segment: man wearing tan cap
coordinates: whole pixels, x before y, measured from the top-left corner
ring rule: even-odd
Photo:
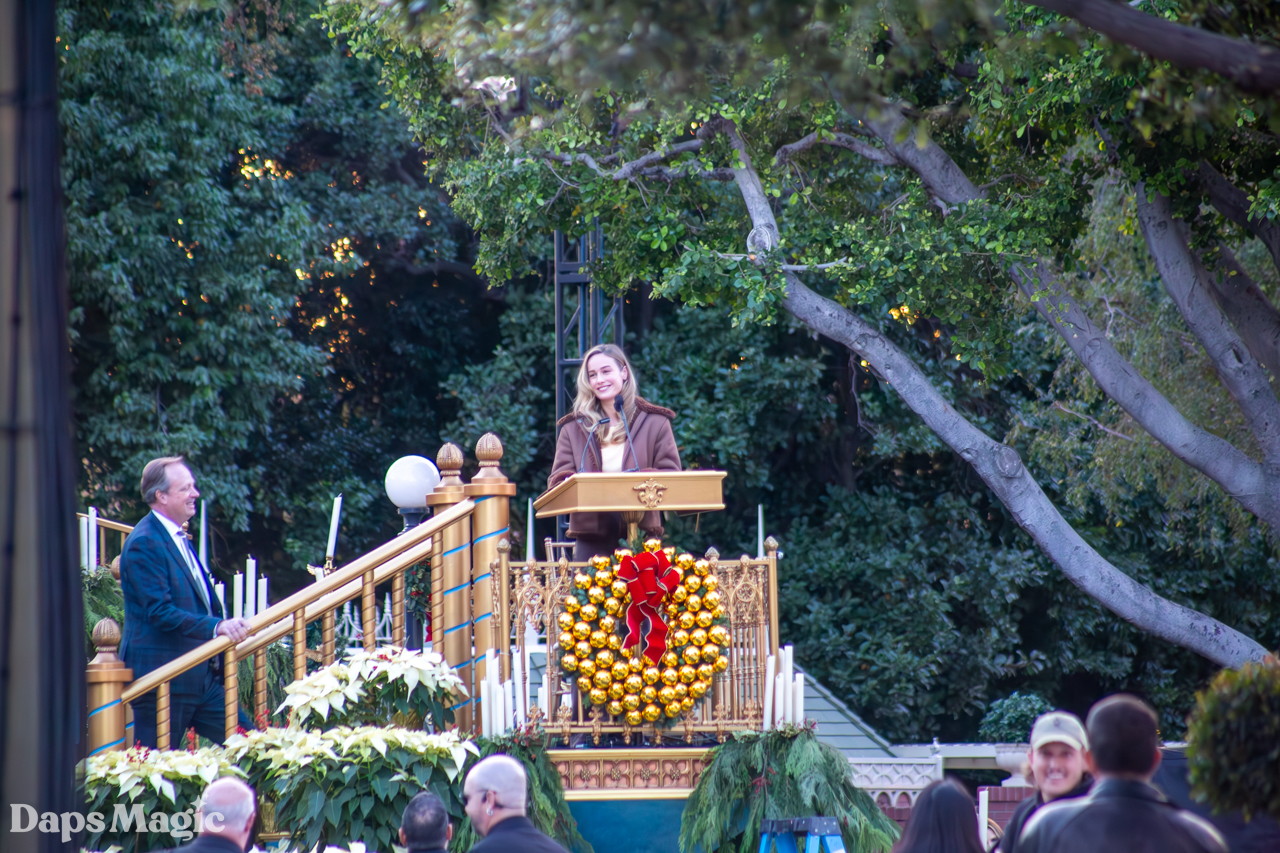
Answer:
[[[1049,802],[1083,796],[1089,791],[1091,780],[1087,775],[1085,757],[1088,747],[1088,741],[1084,726],[1076,715],[1062,711],[1054,711],[1042,715],[1035,720],[1030,735],[1030,746],[1027,756],[1037,793],[1021,802],[1005,829],[999,849],[1003,853],[1014,853],[1017,849],[1017,839],[1025,823],[1037,809]]]

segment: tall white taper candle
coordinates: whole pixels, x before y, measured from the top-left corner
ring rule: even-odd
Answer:
[[[97,512],[96,507],[90,506],[88,510],[88,547],[89,565],[91,569],[95,569],[99,566]]]
[[[243,612],[245,618],[250,618],[254,616],[256,612],[255,605],[255,591],[257,587],[256,561],[252,557],[248,557],[246,563],[245,600]]]
[[[258,579],[257,600],[256,613],[261,613],[268,609],[268,578],[264,576]]]
[[[764,683],[764,698],[763,730],[767,731],[774,727],[774,693],[773,686],[776,674],[776,656],[770,654],[766,660],[766,673]]]
[[[82,517],[78,519],[79,523],[80,543],[80,564],[83,570],[89,568],[88,524],[88,517]]]
[[[533,499],[528,499],[527,518],[526,562],[532,562],[535,558],[534,536],[535,536]]]
[[[233,580],[233,618],[242,618],[243,614],[243,599],[244,577],[242,573],[235,573]]]
[[[763,504],[758,504],[758,547],[757,558],[762,560],[765,556],[764,547],[765,534],[764,534],[763,511]]]
[[[343,496],[340,493],[334,500],[326,552],[326,558],[331,559],[335,556],[336,550],[336,542],[340,519]]]

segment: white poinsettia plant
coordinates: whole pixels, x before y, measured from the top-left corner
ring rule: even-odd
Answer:
[[[359,650],[350,652],[345,661],[331,664],[286,687],[286,699],[276,713],[288,711],[291,723],[304,727],[385,723],[397,714],[423,721],[430,719],[436,728],[441,729],[453,723],[452,705],[467,694],[466,688],[454,669],[448,666],[438,653],[387,646],[371,651]]]
[[[206,786],[221,776],[244,776],[242,772],[224,750],[215,747],[195,750],[159,750],[138,747],[130,749],[104,752],[86,759],[84,784],[91,806],[99,799],[115,801],[146,801],[157,802],[162,798],[174,804],[191,804]]]
[[[322,759],[343,762],[367,763],[374,752],[385,758],[389,749],[400,748],[414,755],[429,759],[443,770],[452,783],[465,763],[467,753],[479,755],[475,744],[460,737],[455,730],[433,733],[403,728],[371,726],[339,726],[322,732],[294,727],[259,730],[234,735],[226,741],[225,752],[230,761],[239,762],[247,756],[268,766],[267,772],[292,773]]]

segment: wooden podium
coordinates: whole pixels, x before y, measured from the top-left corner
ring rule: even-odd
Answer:
[[[541,518],[579,512],[620,512],[628,525],[628,538],[633,538],[638,524],[645,512],[666,510],[689,512],[724,510],[722,482],[726,475],[723,471],[691,470],[614,473],[581,473],[573,475],[537,498],[534,503],[536,517]]]

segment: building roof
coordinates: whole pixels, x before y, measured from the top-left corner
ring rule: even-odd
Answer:
[[[806,672],[805,677],[805,717],[816,722],[818,739],[837,748],[848,758],[858,758],[895,757],[895,753],[889,743],[829,690]],[[798,673],[803,671],[798,667],[794,667]]]

